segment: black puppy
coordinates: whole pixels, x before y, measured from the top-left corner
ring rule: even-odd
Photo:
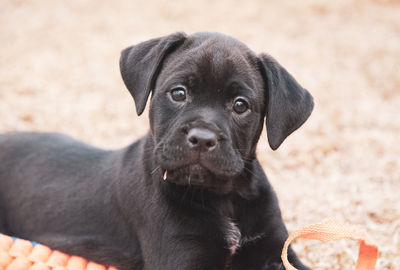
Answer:
[[[116,151],[101,150],[59,134],[13,133],[0,135],[0,232],[36,241],[71,254],[76,254],[101,263],[132,270],[220,270],[224,269],[245,270],[283,269],[280,254],[287,235],[276,197],[256,157],[256,145],[262,131],[265,116],[269,143],[272,149],[277,149],[286,137],[304,123],[313,109],[313,100],[310,94],[297,83],[293,77],[270,56],[263,54],[257,56],[242,43],[230,37],[214,33],[199,33],[189,36],[181,32],[147,41],[126,49],[121,53],[120,66],[123,79],[134,99],[138,115],[142,114],[151,91],[150,119],[151,129],[148,135],[124,149]],[[308,269],[298,259],[293,251],[289,249],[289,261],[299,269]]]

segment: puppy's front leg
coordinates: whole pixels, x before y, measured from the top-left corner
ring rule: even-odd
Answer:
[[[266,179],[261,179],[258,190],[259,194],[252,199],[246,199],[238,200],[235,206],[237,217],[237,222],[242,234],[241,245],[234,255],[232,263],[232,270],[279,270],[284,269],[281,258],[281,253],[285,242],[288,237],[288,233],[282,218],[276,195]],[[288,248],[288,261],[299,270],[309,270],[309,268],[303,265],[291,248]]]
[[[281,245],[275,246],[275,240],[273,239],[266,238],[257,240],[251,243],[245,244],[238,252],[234,257],[232,266],[232,270],[284,270],[285,268],[281,260],[279,250]],[[297,257],[294,251],[290,247],[288,250],[288,258],[290,262],[296,269],[303,270],[310,270],[310,268],[306,267]]]

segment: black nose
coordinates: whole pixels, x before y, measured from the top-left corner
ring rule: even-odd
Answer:
[[[206,152],[207,151],[211,151],[215,149],[217,145],[218,142],[217,135],[213,132],[207,129],[199,128],[191,128],[187,135],[187,141],[190,147],[197,150]]]

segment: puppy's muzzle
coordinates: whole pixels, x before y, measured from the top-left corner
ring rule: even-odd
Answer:
[[[202,128],[191,128],[187,135],[187,143],[189,147],[192,151],[201,152],[210,152],[214,150],[217,146],[218,142],[218,138],[216,133],[208,129]]]

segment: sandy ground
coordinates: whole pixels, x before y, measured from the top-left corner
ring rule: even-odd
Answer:
[[[178,31],[218,31],[237,37],[256,51],[270,53],[297,78],[299,82],[313,94],[316,104],[312,117],[275,152],[269,149],[265,135],[260,141],[258,155],[278,194],[284,217],[290,230],[331,217],[366,228],[379,245],[380,253],[377,269],[400,269],[400,46],[400,1],[349,1],[245,1],[233,0],[165,1],[107,1],[85,0],[53,1],[48,0],[26,1],[1,0],[0,5],[0,131],[20,130],[57,131],[66,133],[90,143],[107,148],[123,147],[145,133],[148,127],[146,116],[137,118],[132,100],[119,77],[118,61],[121,49],[137,42]],[[294,246],[304,260],[316,269],[353,269],[358,247],[356,243],[345,240],[333,243],[323,243],[299,240]]]

